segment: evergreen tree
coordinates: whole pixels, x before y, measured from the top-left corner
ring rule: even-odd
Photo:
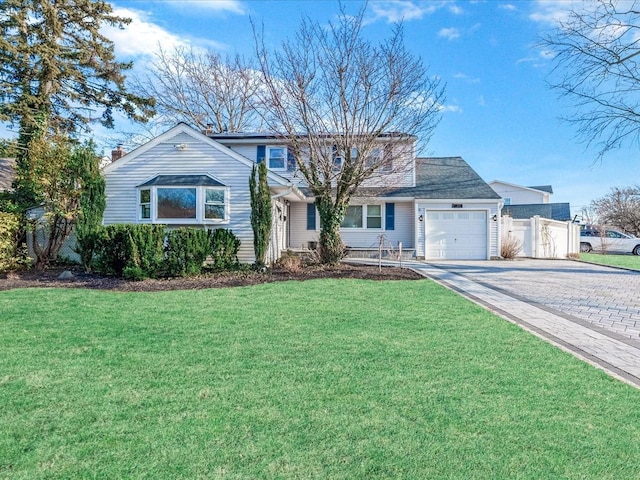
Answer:
[[[87,272],[91,271],[92,260],[99,239],[104,211],[106,207],[105,182],[99,170],[99,158],[96,154],[94,143],[89,143],[77,149],[76,153],[77,161],[82,179],[79,214],[76,220],[76,227],[75,231],[77,243],[76,251],[80,256],[82,265]]]
[[[272,218],[271,197],[267,179],[268,170],[265,161],[253,167],[249,183],[251,202],[251,223],[254,235],[254,249],[257,265],[264,265],[269,244],[272,224]]]
[[[115,60],[113,43],[99,32],[102,26],[107,25],[123,28],[131,20],[112,15],[112,7],[106,2],[99,0],[2,0],[0,4],[0,120],[19,126],[17,170],[29,170],[32,154],[31,143],[49,133],[72,135],[81,131],[86,131],[91,123],[97,122],[112,128],[114,111],[121,111],[133,120],[146,120],[153,112],[153,100],[131,94],[126,89],[124,72],[132,67],[132,63],[122,63]],[[25,208],[39,202],[33,185],[17,180],[15,186],[15,200]]]

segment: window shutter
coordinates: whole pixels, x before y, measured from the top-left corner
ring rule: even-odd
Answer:
[[[395,230],[395,203],[385,203],[385,230]]]
[[[294,155],[288,150],[287,151],[287,171],[291,172],[295,171],[296,167],[296,160]]]
[[[257,148],[257,156],[256,161],[259,165],[261,163],[265,160],[266,152],[266,146],[264,145],[258,145]]]
[[[315,204],[313,203],[308,203],[307,206],[307,230],[316,230],[316,211]]]

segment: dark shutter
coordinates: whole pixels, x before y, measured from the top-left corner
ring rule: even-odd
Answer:
[[[395,230],[395,203],[385,203],[385,230]]]
[[[261,163],[265,160],[266,152],[266,146],[264,145],[258,145],[257,148],[257,156],[256,161],[259,165]]]
[[[308,203],[307,206],[307,230],[316,230],[316,211],[315,204],[313,203]]]
[[[296,160],[294,155],[288,150],[287,151],[287,171],[291,172],[295,171],[296,167]]]

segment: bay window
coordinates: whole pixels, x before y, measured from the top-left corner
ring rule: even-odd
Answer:
[[[221,183],[207,175],[160,175],[138,187],[138,220],[144,222],[170,224],[205,224],[225,223],[229,222],[229,189]]]

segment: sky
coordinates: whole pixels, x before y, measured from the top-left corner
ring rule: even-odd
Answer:
[[[552,202],[570,202],[573,214],[577,214],[593,200],[608,194],[612,188],[639,185],[640,179],[632,165],[637,164],[638,149],[631,146],[609,153],[599,162],[595,147],[589,148],[576,137],[576,128],[559,119],[572,111],[547,84],[553,59],[539,44],[539,38],[565,16],[571,4],[565,1],[472,1],[370,0],[367,5],[365,35],[373,41],[388,37],[395,22],[403,21],[406,46],[429,67],[429,74],[439,77],[446,86],[446,100],[442,107],[442,119],[426,149],[429,156],[462,156],[485,181],[500,180],[524,186],[552,185],[554,193]],[[143,72],[160,46],[166,51],[180,45],[209,49],[224,54],[252,55],[254,44],[251,22],[263,26],[267,46],[276,50],[284,39],[293,36],[302,18],[307,17],[322,23],[333,20],[339,12],[339,2],[331,0],[155,0],[119,0],[111,2],[117,14],[131,18],[132,22],[125,30],[105,29],[104,34],[114,41],[118,60],[133,60],[136,72]],[[355,13],[364,2],[349,0],[342,2],[348,13]],[[116,131],[131,131],[131,126],[121,119],[116,125]],[[104,138],[106,133],[96,128],[98,138]]]

